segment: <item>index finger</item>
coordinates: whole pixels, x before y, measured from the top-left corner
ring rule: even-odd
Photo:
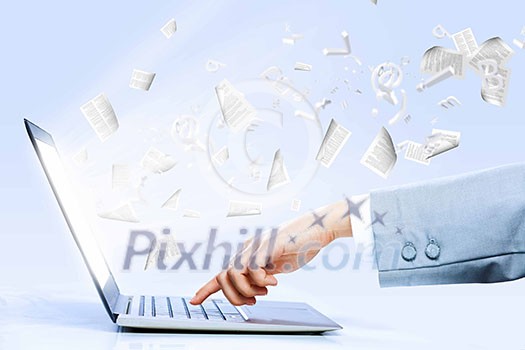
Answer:
[[[221,290],[221,288],[217,280],[217,276],[215,276],[215,277],[198,290],[195,295],[189,302],[193,305],[199,305],[211,295]]]

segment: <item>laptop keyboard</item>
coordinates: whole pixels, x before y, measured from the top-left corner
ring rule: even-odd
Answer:
[[[189,319],[196,320],[224,321],[231,322],[244,322],[244,318],[235,306],[224,300],[207,300],[200,305],[193,305],[189,303],[189,298],[173,297],[140,296],[138,297],[133,297],[130,301],[127,314],[137,314],[141,316],[178,319],[183,320]]]

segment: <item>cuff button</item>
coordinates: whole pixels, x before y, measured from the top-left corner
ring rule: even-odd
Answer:
[[[412,261],[416,258],[417,254],[417,251],[413,243],[411,242],[407,242],[402,249],[401,253],[402,257],[405,261]]]
[[[430,240],[427,246],[426,245],[425,253],[428,258],[432,260],[437,260],[440,254],[440,247],[434,239],[430,239]]]

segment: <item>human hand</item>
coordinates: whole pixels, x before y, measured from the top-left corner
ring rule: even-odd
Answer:
[[[195,296],[189,302],[195,305],[200,304],[211,295],[221,290],[229,301],[234,305],[255,304],[257,296],[265,296],[268,292],[267,286],[277,286],[276,274],[293,272],[306,264],[314,258],[322,248],[338,237],[351,236],[350,216],[345,214],[345,202],[338,202],[301,217],[276,229],[254,237],[246,242],[242,251],[233,259],[228,268],[217,275],[196,292]]]

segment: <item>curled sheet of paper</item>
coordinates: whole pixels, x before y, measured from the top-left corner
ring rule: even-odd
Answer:
[[[484,61],[488,59],[495,60],[499,67],[503,66],[514,53],[511,47],[506,44],[502,39],[498,37],[490,38],[480,45],[478,49],[473,55],[469,62],[470,67],[474,69],[478,74],[484,74],[480,68],[480,62]]]
[[[133,206],[128,202],[121,206],[107,212],[99,213],[98,216],[102,218],[107,219],[127,222],[138,223],[139,221],[135,213]]]
[[[459,146],[460,138],[460,132],[451,131],[438,129],[432,129],[432,135],[428,137],[423,147],[426,159],[429,159],[443,153],[455,148]]]
[[[291,206],[291,208],[290,209],[295,212],[299,212],[299,211],[301,207],[301,200],[297,199],[292,199]]]
[[[284,159],[279,148],[275,153],[267,185],[267,189],[268,191],[286,184],[290,182],[290,178],[284,163]]]
[[[330,167],[337,156],[351,135],[351,132],[344,127],[339,124],[332,118],[324,137],[319,150],[317,154],[316,159],[323,165],[328,168]]]
[[[73,160],[77,166],[81,166],[85,164],[88,160],[88,152],[86,148],[84,147],[73,156]]]
[[[466,56],[469,56],[475,53],[478,48],[478,45],[471,28],[467,28],[463,30],[452,35],[452,39],[458,51]]]
[[[407,102],[407,98],[406,91],[403,89],[400,90],[402,97],[400,110],[399,108],[398,112],[388,121],[389,125],[393,125],[401,119],[406,117],[407,115],[407,108],[406,106]]]
[[[438,102],[439,103],[437,104],[446,109],[448,109],[452,107],[460,106],[461,104],[461,102],[454,96],[450,96]]]
[[[183,213],[183,217],[192,218],[199,218],[201,217],[201,213],[199,211],[188,209],[184,209]]]
[[[118,119],[109,101],[104,94],[100,94],[80,107],[81,111],[101,141],[103,142],[109,138],[119,127]]]
[[[511,70],[499,67],[496,74],[488,75],[484,76],[484,83],[482,84],[481,93],[482,98],[485,102],[501,107],[505,105],[508,89]]]
[[[231,200],[229,203],[229,209],[227,215],[227,217],[247,216],[258,215],[262,214],[262,204],[260,203],[244,201],[239,201]]]
[[[179,202],[181,191],[183,189],[178,189],[163,203],[161,207],[164,208],[168,209],[177,210]]]
[[[409,160],[426,165],[430,164],[430,159],[428,159],[424,149],[424,145],[415,142],[409,141],[407,142],[405,154],[405,159]]]
[[[453,70],[454,76],[458,78],[464,78],[465,74],[466,60],[464,54],[449,49],[438,46],[434,46],[425,52],[422,59],[420,69],[422,73],[437,74],[452,66]]]
[[[323,49],[323,53],[325,56],[336,55],[347,55],[351,54],[351,47],[349,38],[349,34],[345,31],[344,30],[341,34],[345,48],[327,48]]]
[[[517,39],[513,39],[513,44],[518,47],[518,48],[523,49],[525,48],[525,42]]]
[[[397,157],[392,139],[390,135],[386,129],[383,126],[380,131],[371,144],[361,159],[360,163],[371,170],[375,173],[384,178],[387,178],[396,163]]]
[[[256,116],[256,111],[252,105],[247,101],[243,94],[236,90],[230,82],[225,79],[215,88],[219,103],[225,123],[233,132],[237,132],[247,127]]]
[[[160,30],[164,36],[168,39],[172,37],[172,36],[177,30],[177,25],[175,19],[170,19]]]
[[[142,159],[140,164],[143,169],[159,174],[168,171],[176,165],[176,161],[170,156],[153,147],[150,147]]]
[[[174,236],[171,234],[163,234],[160,238],[156,239],[155,243],[150,250],[143,270],[148,270],[156,265],[161,257],[159,253],[164,252],[162,259],[162,263],[166,265],[170,265],[176,262],[177,259],[181,256],[179,248]]]
[[[296,62],[294,66],[294,70],[305,71],[311,71],[312,69],[312,65],[300,62]]]
[[[129,185],[130,175],[130,170],[128,165],[124,164],[114,164],[112,167],[112,189],[117,189],[125,187]]]
[[[149,90],[154,79],[156,75],[155,73],[152,73],[136,69],[134,69],[132,73],[132,76],[129,85],[131,88],[138,89],[146,91],[150,91]]]
[[[417,85],[415,89],[419,92],[425,91],[424,90],[437,84],[455,75],[453,67],[447,67],[442,71],[437,73],[423,82]]]
[[[220,150],[215,153],[212,158],[215,163],[219,166],[222,166],[229,158],[229,151],[227,147],[228,146],[223,146]]]

